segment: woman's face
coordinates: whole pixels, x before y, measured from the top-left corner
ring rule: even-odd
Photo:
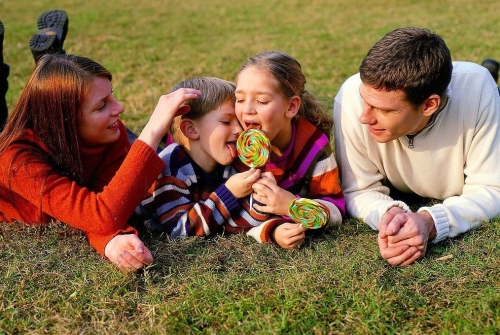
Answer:
[[[118,122],[120,114],[124,111],[123,107],[113,96],[111,81],[105,77],[95,77],[83,102],[81,122],[78,127],[81,141],[84,146],[94,146],[111,143],[119,139],[120,135],[120,131]]]

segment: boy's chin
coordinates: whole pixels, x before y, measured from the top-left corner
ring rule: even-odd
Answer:
[[[225,157],[218,157],[220,158],[215,160],[221,165],[225,165],[223,166],[229,165],[233,163],[234,159],[231,155],[225,155]]]

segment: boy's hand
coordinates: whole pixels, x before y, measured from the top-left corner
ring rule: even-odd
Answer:
[[[272,213],[278,215],[288,215],[288,206],[290,202],[296,198],[293,194],[278,186],[273,176],[270,180],[270,178],[266,176],[265,178],[261,178],[252,186],[254,191],[253,196],[257,202],[264,205],[255,204],[254,207],[258,211],[266,213]]]
[[[190,107],[186,105],[183,105],[186,101],[197,98],[202,94],[199,90],[187,88],[181,88],[169,94],[161,96],[158,103],[149,120],[138,138],[143,141],[155,150],[163,136],[167,133],[170,127],[171,123],[175,116],[182,115],[190,111]]]
[[[253,191],[252,186],[258,179],[260,176],[260,170],[252,168],[253,169],[240,173],[235,174],[228,179],[225,184],[226,186],[235,198],[242,198],[248,195]]]
[[[284,223],[277,227],[276,227],[272,233],[272,239],[281,247],[286,249],[290,249],[297,248],[301,246],[305,238],[305,231],[308,230],[301,225],[296,223]]]

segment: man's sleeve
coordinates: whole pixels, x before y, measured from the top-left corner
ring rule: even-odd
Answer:
[[[369,133],[364,131],[362,125],[358,119],[361,114],[363,106],[359,91],[361,81],[358,74],[348,79],[341,88],[334,101],[334,132],[337,161],[340,171],[340,179],[346,202],[347,213],[353,217],[361,218],[373,229],[377,230],[382,215],[392,207],[399,207],[408,212],[410,208],[403,202],[393,200],[389,195],[389,188],[384,186],[382,182],[385,178],[382,167],[372,156],[369,146],[369,141],[373,141]]]
[[[500,100],[498,92],[493,82],[484,81],[480,101],[486,101],[477,114],[477,120],[472,120],[476,123],[472,140],[465,154],[466,159],[464,166],[465,183],[461,195],[445,199],[442,204],[438,204],[431,207],[422,207],[418,211],[427,211],[433,218],[437,231],[437,235],[433,242],[438,242],[448,237],[454,237],[469,230],[477,227],[482,223],[500,214]]]

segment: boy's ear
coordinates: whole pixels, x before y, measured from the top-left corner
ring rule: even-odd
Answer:
[[[300,108],[301,100],[299,96],[293,96],[290,100],[288,109],[286,112],[286,116],[290,117],[291,118],[295,117],[295,116],[298,112]]]
[[[182,119],[180,123],[180,129],[184,136],[191,140],[196,140],[200,137],[196,129],[195,125],[193,121],[189,119]]]

